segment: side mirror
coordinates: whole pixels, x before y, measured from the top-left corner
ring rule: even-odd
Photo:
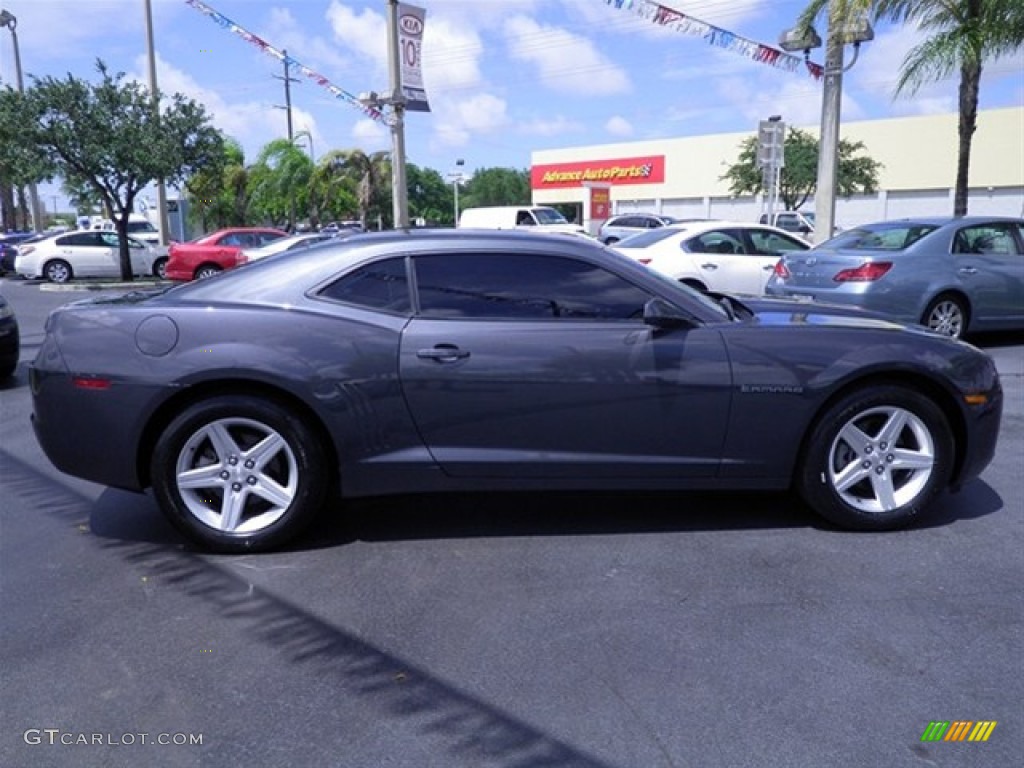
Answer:
[[[665,329],[688,328],[694,325],[692,318],[674,305],[660,298],[653,298],[644,305],[643,319],[644,323],[658,329]]]

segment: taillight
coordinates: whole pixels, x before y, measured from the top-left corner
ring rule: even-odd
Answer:
[[[892,262],[868,262],[856,268],[842,270],[833,277],[834,282],[869,282],[877,280],[886,274],[893,266]]]
[[[640,264],[647,265],[651,262],[651,258],[639,258],[638,261]]]
[[[773,271],[774,276],[780,279],[785,280],[790,278],[791,274],[784,262],[781,258],[775,265]]]

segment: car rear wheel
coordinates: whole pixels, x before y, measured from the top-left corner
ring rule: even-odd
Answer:
[[[154,276],[160,279],[166,279],[166,266],[168,261],[168,257],[160,257],[153,263],[152,272]]]
[[[956,297],[949,295],[944,295],[936,298],[928,306],[920,323],[933,330],[956,339],[962,338],[967,328],[968,315],[964,303]]]
[[[65,283],[69,281],[73,278],[73,272],[70,264],[63,260],[59,259],[55,259],[46,263],[43,269],[43,273],[47,280],[54,283]]]
[[[272,401],[248,396],[221,396],[195,403],[173,420],[159,437],[152,459],[151,472],[154,492],[165,515],[182,533],[209,549],[221,552],[255,552],[277,547],[296,536],[309,524],[323,503],[328,474],[322,446],[306,423],[284,407]]]
[[[210,264],[206,264],[197,269],[194,275],[195,279],[204,279],[217,274],[223,270],[218,266]]]
[[[816,512],[839,526],[863,530],[887,530],[907,526],[937,493],[948,485],[954,454],[953,438],[945,416],[935,403],[923,396],[897,386],[877,385],[857,391],[840,400],[821,417],[814,427],[799,469],[798,484],[801,495]]]

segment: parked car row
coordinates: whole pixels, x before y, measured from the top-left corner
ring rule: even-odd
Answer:
[[[669,224],[615,243],[614,249],[695,288],[710,292],[778,296],[858,307],[904,322],[921,324],[957,339],[970,332],[1024,328],[1024,219],[976,216],[923,218],[881,222],[850,229],[815,247],[790,232],[762,225],[720,221]]]

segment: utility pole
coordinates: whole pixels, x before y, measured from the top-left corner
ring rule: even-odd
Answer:
[[[283,49],[284,58],[283,62],[284,72],[284,76],[272,75],[275,79],[283,80],[285,92],[285,106],[275,105],[277,108],[286,110],[287,120],[287,135],[290,142],[294,140],[292,117],[292,111],[290,91],[290,83],[295,82],[300,82],[300,80],[290,77],[290,65],[287,51]]]
[[[838,155],[842,88],[844,68],[844,44],[841,36],[842,30],[837,18],[833,16],[836,5],[830,2],[827,11],[829,15],[826,38],[821,122],[819,142],[819,156],[815,205],[815,217],[814,236],[815,243],[820,243],[832,237],[835,221]]]
[[[284,106],[275,105],[277,108],[286,110],[287,122],[287,135],[289,143],[294,143],[294,138],[290,89],[291,82],[300,82],[298,79],[290,77],[290,65],[287,50],[281,50],[284,56],[283,60],[284,72],[283,76],[272,75],[276,79],[283,80],[284,84],[286,102]],[[294,190],[291,190],[289,216],[289,232],[294,234],[295,230],[296,210],[295,195]]]

